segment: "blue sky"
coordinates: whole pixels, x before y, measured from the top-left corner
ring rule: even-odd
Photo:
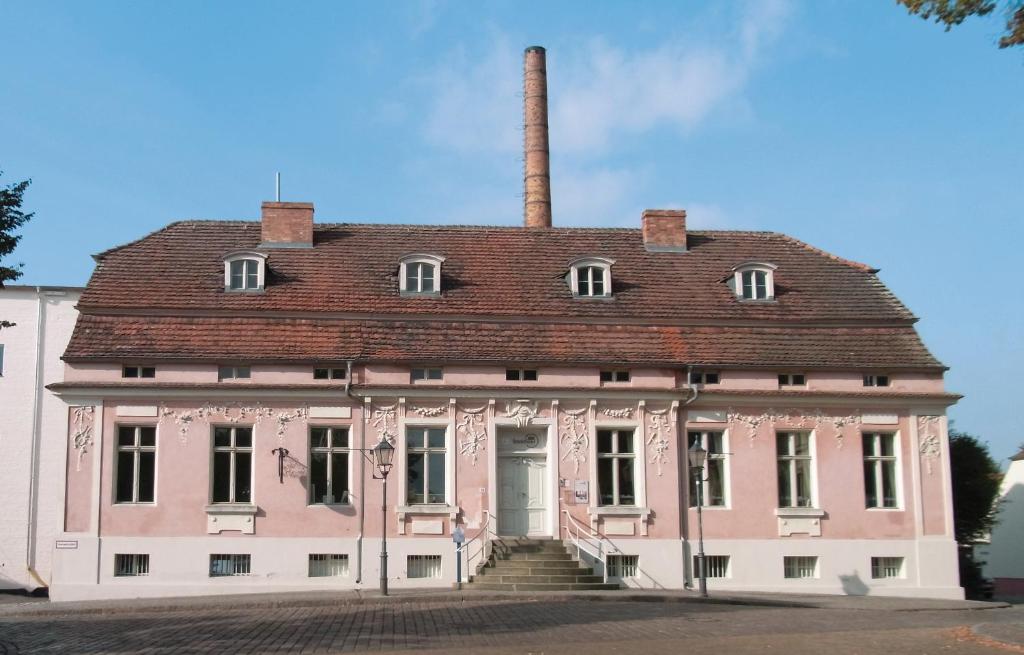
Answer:
[[[1024,51],[998,51],[999,17],[974,20],[949,33],[908,14],[893,2],[764,0],[748,2],[538,3],[61,2],[0,0],[2,81],[0,85],[0,164],[6,182],[32,177],[27,207],[37,213],[13,259],[25,263],[24,284],[85,284],[93,264],[89,255],[184,218],[258,218],[260,200],[272,199],[274,171],[282,171],[284,200],[314,201],[321,221],[519,224],[521,220],[521,52],[529,44],[548,48],[555,224],[635,226],[644,207],[684,206],[694,227],[783,231],[832,252],[882,268],[881,277],[918,316],[926,344],[949,366],[948,387],[967,396],[951,413],[958,427],[984,437],[1000,460],[1014,453],[1024,434],[1016,421],[1017,383],[1024,368],[1020,213],[1024,203]]]

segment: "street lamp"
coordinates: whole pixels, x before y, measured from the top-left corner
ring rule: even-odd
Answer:
[[[380,590],[383,596],[388,595],[387,555],[386,537],[387,528],[387,477],[391,469],[395,449],[388,440],[383,439],[371,450],[374,462],[380,474],[379,479],[383,480],[382,497],[382,539],[380,559]]]
[[[707,597],[706,567],[703,543],[702,513],[703,497],[703,483],[707,480],[702,476],[708,452],[701,446],[699,437],[688,450],[689,466],[696,482],[696,494],[698,521],[698,552],[697,557],[699,581],[699,592],[702,597]]]

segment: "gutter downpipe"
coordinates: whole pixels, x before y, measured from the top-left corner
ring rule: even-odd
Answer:
[[[37,538],[36,521],[38,514],[38,484],[40,460],[42,384],[44,364],[43,360],[45,345],[43,341],[45,337],[45,306],[42,288],[37,286],[35,290],[37,295],[37,321],[33,399],[31,456],[26,537],[26,569],[30,576],[42,587],[48,587],[35,570],[36,558],[35,554]]]
[[[695,402],[699,394],[699,388],[691,383],[692,377],[693,365],[687,365],[686,370],[685,387],[689,392],[690,396],[683,403],[683,407]],[[689,528],[689,507],[688,503],[683,503],[681,498],[680,506],[688,508],[685,514],[687,518],[684,522],[685,534],[682,538],[683,542],[684,563],[691,559],[686,550],[686,543],[689,542],[690,535]],[[689,485],[691,472],[688,463],[686,448],[684,448],[684,452],[680,458],[682,461],[687,462],[686,467],[686,483],[684,488],[689,492]],[[680,412],[679,418],[681,422],[681,426],[677,426],[681,435],[685,438],[686,434],[685,428],[686,420],[685,412]],[[693,583],[693,573],[691,568],[691,577],[690,586],[692,589]]]
[[[365,504],[365,462],[360,458],[360,466],[359,519],[356,548],[356,584],[361,584],[362,572],[362,557],[364,530]],[[353,360],[346,360],[346,376],[345,393],[347,398],[358,399],[361,398],[351,391]],[[361,419],[359,423],[359,442],[360,456],[365,452],[365,428],[366,422],[365,407],[360,407]]]

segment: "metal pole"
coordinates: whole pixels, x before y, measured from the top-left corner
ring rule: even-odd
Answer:
[[[388,560],[386,539],[387,527],[387,477],[386,473],[383,477],[382,519],[382,535],[380,573],[380,588],[382,595],[387,596],[388,592],[387,560]]]
[[[457,569],[456,573],[457,577],[457,589],[460,590],[462,589],[462,554],[461,552],[462,548],[462,544],[456,544],[456,557]]]
[[[708,596],[707,588],[705,558],[703,539],[702,516],[703,494],[703,466],[696,469],[697,475],[697,501],[698,523],[698,554],[699,592],[702,598]]]

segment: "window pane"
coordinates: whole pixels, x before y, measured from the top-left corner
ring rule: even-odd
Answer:
[[[538,378],[536,370],[528,370],[523,371],[522,379],[525,381],[536,381]]]
[[[155,452],[141,452],[139,455],[139,479],[138,502],[153,502],[155,490]]]
[[[435,279],[433,266],[422,264],[422,280],[421,291],[426,292],[431,292],[435,291]]]
[[[889,386],[889,380],[888,376],[876,376],[876,386]]]
[[[329,375],[328,369],[324,368],[315,368],[313,375],[314,379],[328,379]]]
[[[633,453],[632,440],[633,435],[632,431],[624,430],[620,430],[618,433],[618,453]]]
[[[612,371],[600,371],[600,382],[611,382],[613,379],[613,375]]]
[[[603,458],[597,460],[598,478],[598,483],[601,505],[614,505],[613,484],[613,472],[614,460],[609,458]]]
[[[229,447],[231,444],[231,430],[228,428],[223,428],[219,427],[214,429],[214,444],[218,447]]]
[[[310,435],[311,448],[325,448],[329,447],[329,436],[327,428],[312,428]]]
[[[894,448],[894,437],[891,435],[879,435],[880,448],[882,456],[891,457],[895,455]]]
[[[427,372],[428,379],[433,380],[441,380],[443,376],[443,372],[441,368],[429,368]]]
[[[258,289],[258,263],[254,260],[245,260],[246,276],[246,288],[251,289]]]
[[[785,456],[790,454],[790,435],[786,434],[777,434],[777,456]]]
[[[218,371],[218,378],[221,380],[230,379],[234,377],[234,371],[233,367],[229,366],[219,366]]]
[[[578,295],[583,296],[587,296],[591,295],[589,280],[587,278],[588,268],[580,268],[578,271]]]
[[[634,460],[630,458],[617,458],[616,460],[619,471],[619,504],[626,505],[635,505],[634,485],[633,474],[633,466]]]
[[[794,374],[791,379],[792,384],[798,386],[805,385],[806,381],[804,374]]]
[[[809,434],[798,434],[793,435],[794,447],[794,454],[798,456],[807,456],[810,454],[809,449]]]
[[[246,379],[250,378],[250,366],[241,366],[235,367],[234,376],[237,378]]]
[[[724,454],[723,439],[723,433],[719,432],[709,432],[707,440],[707,449],[710,454]]]
[[[426,430],[419,428],[411,428],[407,430],[407,444],[409,448],[421,448],[425,447],[425,436]]]
[[[406,278],[405,287],[407,291],[413,292],[418,291],[418,268],[419,264],[406,264]]]
[[[746,299],[754,298],[753,283],[753,271],[744,271],[742,274],[742,296]]]
[[[516,369],[506,369],[506,381],[520,381],[520,371]]]
[[[876,480],[876,467],[875,462],[869,461],[864,462],[864,478],[866,502],[866,506],[870,508],[879,507],[878,502]]]
[[[803,507],[809,507],[813,506],[811,495],[810,460],[799,460],[795,461],[797,481],[798,506]]]
[[[242,448],[252,447],[252,432],[251,428],[235,428],[235,446]]]
[[[603,272],[595,270],[592,285],[592,295],[597,296],[605,295],[604,285]]]
[[[117,458],[117,479],[116,502],[133,502],[134,467],[134,454],[131,452],[119,452]]]
[[[612,453],[612,447],[613,431],[602,430],[597,432],[597,448],[599,453]]]
[[[778,466],[778,485],[779,507],[789,507],[793,506],[793,501],[791,493],[790,476],[790,461],[779,461]]]
[[[426,379],[426,373],[425,369],[419,368],[412,368],[411,371],[411,379],[414,381]]]
[[[140,377],[145,378],[155,378],[155,367],[142,367],[139,369]]]
[[[445,503],[445,457],[443,453],[431,453],[428,459],[429,473],[428,503]]]
[[[873,456],[876,454],[875,447],[875,435],[871,434],[864,434],[862,443],[863,445],[863,453],[865,457]]]
[[[699,491],[698,489],[699,481],[693,470],[691,468],[689,478],[689,506],[694,507],[698,506],[698,502],[703,502],[703,498],[699,498]]]
[[[231,454],[227,452],[214,452],[213,491],[213,502],[230,502],[230,460]]]
[[[896,477],[895,462],[890,460],[881,463],[882,481],[882,490],[884,503],[884,507],[890,508],[897,506],[896,489]]]
[[[155,427],[142,427],[139,429],[140,435],[140,445],[143,446],[152,447],[156,445]]]
[[[328,489],[327,466],[328,457],[326,453],[312,453],[310,459],[310,478],[311,500],[314,503],[324,503]]]
[[[134,378],[138,377],[139,373],[138,367],[125,366],[122,370],[122,377],[127,378]]]
[[[230,262],[230,289],[242,289],[244,286],[244,277],[243,268],[244,262],[241,260]]]
[[[426,502],[424,491],[424,455],[420,453],[411,453],[408,455],[407,470],[407,482],[408,494],[407,501],[411,504],[421,504]]]
[[[131,427],[125,427],[121,426],[118,431],[118,446],[131,446],[135,445],[135,428]]]
[[[704,380],[705,384],[719,384],[719,373],[705,373]]]
[[[756,297],[759,299],[763,299],[767,298],[767,274],[762,271],[755,271]]]
[[[234,502],[243,503],[247,503],[251,501],[251,467],[252,457],[251,453],[237,453],[235,464],[235,497]]]
[[[724,506],[724,461],[720,460],[709,459],[707,463],[708,491],[708,497],[705,504],[712,506]]]
[[[432,428],[427,431],[428,435],[428,447],[433,448],[445,448],[445,429],[441,428]]]
[[[331,430],[332,438],[332,446],[336,448],[349,448],[349,432],[347,428],[335,428]]]
[[[331,492],[334,498],[334,502],[339,503],[346,501],[346,492],[348,489],[348,455],[345,453],[334,453],[331,458]]]
[[[687,448],[692,447],[701,437],[701,433],[697,432],[688,432],[687,444]]]

